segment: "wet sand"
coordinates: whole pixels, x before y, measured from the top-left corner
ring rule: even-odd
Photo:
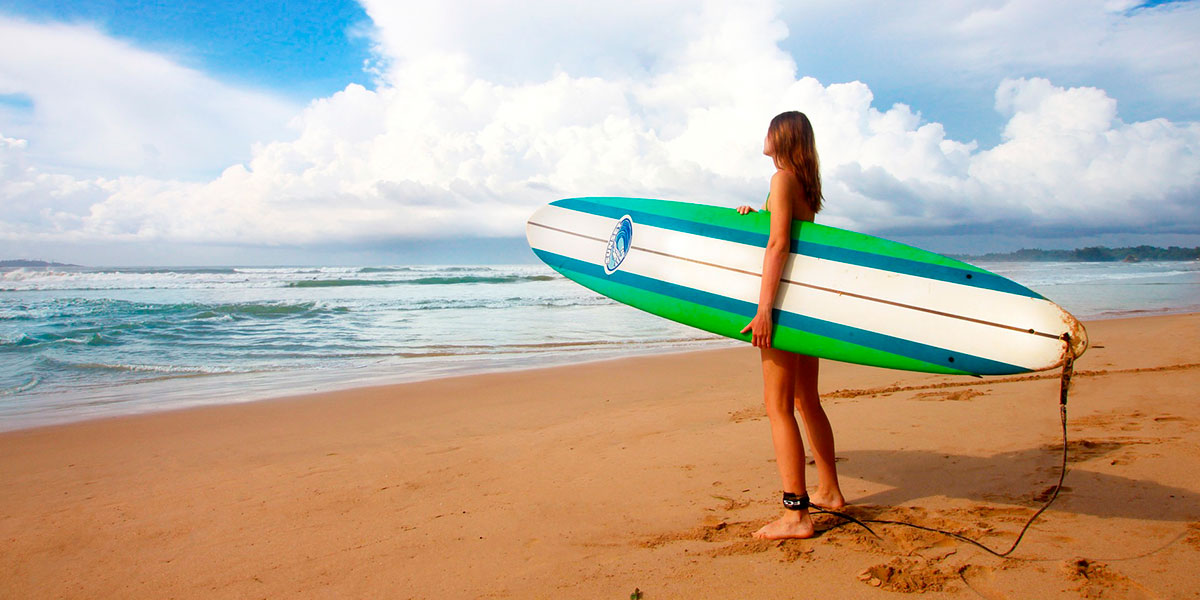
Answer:
[[[909,591],[954,598],[1200,598],[1200,314],[1088,322],[1093,348],[1080,360],[1069,407],[1070,467],[1064,491],[1007,560],[939,534],[886,525],[875,527],[881,539],[832,517],[819,516],[816,539],[765,543],[748,535],[780,512],[778,482],[761,395],[757,350],[747,347],[615,360],[582,365],[483,375],[91,421],[0,434],[0,598],[624,598],[639,589],[645,598],[882,598]],[[856,517],[903,520],[961,533],[1002,551],[1057,481],[1060,447],[1057,375],[979,379],[919,374],[823,362],[821,389],[837,438],[842,485]]]

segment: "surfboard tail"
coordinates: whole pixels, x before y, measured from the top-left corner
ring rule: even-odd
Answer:
[[[1069,351],[1075,360],[1085,353],[1089,346],[1089,339],[1084,325],[1072,315],[1064,310],[1065,320],[1068,329],[1066,333],[1070,336],[1069,347],[1064,352]],[[1064,354],[1063,361],[1067,358]]]

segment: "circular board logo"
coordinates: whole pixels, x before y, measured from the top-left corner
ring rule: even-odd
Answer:
[[[627,255],[631,247],[633,222],[629,215],[624,215],[617,223],[608,241],[605,252],[604,267],[606,274],[610,275],[616,271]]]

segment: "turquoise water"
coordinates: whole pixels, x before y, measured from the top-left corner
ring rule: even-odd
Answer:
[[[6,269],[0,272],[0,430],[95,417],[193,405],[231,402],[368,384],[417,380],[460,373],[515,369],[628,355],[734,345],[732,341],[648,315],[601,297],[539,265],[490,266],[111,268]],[[980,265],[1035,289],[1084,319],[1200,310],[1200,263],[997,263]]]
[[[1200,311],[1200,262],[1155,261],[1138,263],[1100,262],[977,262],[978,266],[1019,282],[1057,303],[1081,319],[1087,320]]]

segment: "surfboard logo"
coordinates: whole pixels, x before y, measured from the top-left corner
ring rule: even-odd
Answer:
[[[617,223],[610,237],[605,250],[604,264],[605,274],[610,275],[617,270],[627,255],[631,247],[633,231],[633,223],[630,215],[624,215]]]

